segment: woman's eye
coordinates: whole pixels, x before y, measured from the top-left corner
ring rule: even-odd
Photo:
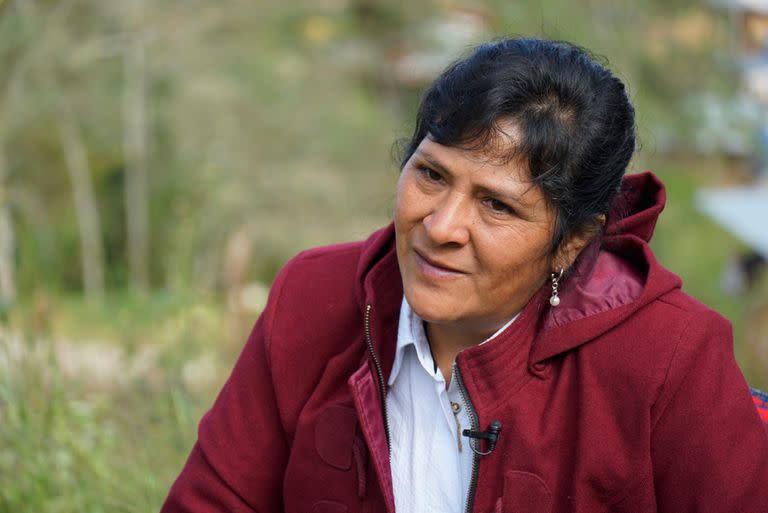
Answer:
[[[513,214],[514,210],[506,204],[496,199],[492,198],[487,198],[486,203],[490,209],[496,213]]]
[[[418,167],[417,170],[421,173],[423,177],[430,181],[434,182],[438,182],[442,181],[442,175],[430,168],[426,167]]]

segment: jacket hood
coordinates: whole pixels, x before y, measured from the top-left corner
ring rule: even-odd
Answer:
[[[531,349],[530,362],[536,363],[573,348],[596,337],[620,323],[648,303],[681,286],[681,280],[659,264],[648,246],[656,223],[666,201],[664,186],[653,173],[626,175],[609,214],[604,234],[584,249],[573,269],[560,284],[560,305],[553,309],[547,300],[551,288],[548,281],[530,300],[521,317],[536,319],[539,324],[537,340]],[[396,257],[394,228],[391,224],[372,235],[364,244],[357,271],[357,297],[362,310],[369,304],[376,308],[376,317],[381,326],[395,325],[379,335],[391,336],[390,329],[396,329],[403,289]]]
[[[554,309],[542,300],[546,307],[542,320],[542,328],[537,341],[532,350],[531,361],[539,362],[595,338],[623,321],[647,304],[682,285],[680,278],[666,269],[657,261],[648,244],[652,236],[657,221],[666,201],[666,193],[662,182],[651,172],[626,175],[609,214],[605,234],[585,249],[577,260],[572,273],[565,278],[560,290],[561,304]]]

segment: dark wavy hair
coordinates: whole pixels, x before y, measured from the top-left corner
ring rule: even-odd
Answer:
[[[530,38],[509,38],[486,43],[475,49],[469,56],[454,63],[441,73],[426,92],[421,102],[413,135],[402,143],[401,169],[427,134],[439,144],[489,152],[501,159],[523,158],[528,165],[533,182],[540,187],[557,214],[551,249],[553,256],[569,234],[600,229],[599,217],[607,214],[635,148],[636,133],[633,108],[623,83],[586,50],[567,42]],[[514,126],[513,148],[502,154],[493,146],[502,134],[509,140],[509,125]]]

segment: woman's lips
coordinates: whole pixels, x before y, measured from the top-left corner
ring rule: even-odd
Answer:
[[[465,274],[464,272],[437,261],[414,250],[414,255],[417,266],[424,275],[431,278],[446,278],[459,276]]]

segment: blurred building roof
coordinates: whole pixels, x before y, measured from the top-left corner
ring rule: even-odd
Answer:
[[[765,223],[768,218],[768,184],[739,187],[703,189],[698,191],[696,197],[696,204],[699,210],[711,217],[724,228],[768,260],[768,228]]]
[[[768,14],[768,0],[714,0],[714,4],[716,5],[734,9],[764,13]]]

